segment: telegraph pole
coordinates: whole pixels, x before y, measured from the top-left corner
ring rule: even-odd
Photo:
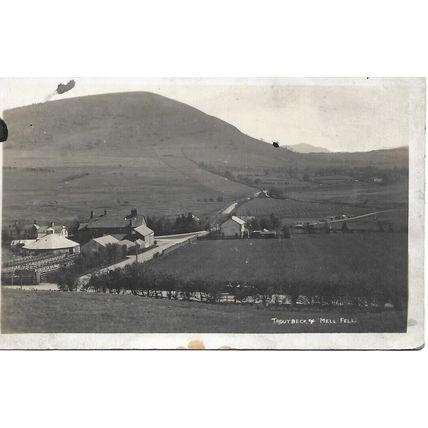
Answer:
[[[135,244],[135,251],[136,263],[138,263],[138,245],[136,241],[134,242]]]

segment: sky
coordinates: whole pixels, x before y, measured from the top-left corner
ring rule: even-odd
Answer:
[[[292,78],[192,79],[106,79],[74,78],[76,85],[71,91],[61,95],[54,95],[58,83],[66,83],[73,77],[57,79],[0,79],[0,110],[54,100],[80,96],[129,91],[150,91],[183,102],[232,124],[248,135],[271,143],[277,140],[281,145],[310,144],[326,148],[332,151],[364,151],[408,145],[409,123],[409,79],[369,79],[365,78],[331,79]]]

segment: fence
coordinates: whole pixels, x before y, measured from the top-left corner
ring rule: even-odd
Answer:
[[[21,258],[18,260],[10,261],[5,267],[2,271],[5,273],[11,273],[17,270],[38,270],[42,272],[52,271],[53,270],[58,269],[63,265],[67,265],[75,259],[77,255],[73,254],[65,254],[63,255],[52,255],[28,257]],[[53,265],[55,267],[52,269]]]
[[[40,283],[40,273],[34,270],[28,270],[26,271],[7,272],[3,273],[2,271],[1,280],[2,284],[15,285],[34,285]]]

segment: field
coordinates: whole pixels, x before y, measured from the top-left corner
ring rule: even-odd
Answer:
[[[39,170],[27,168],[5,168],[3,172],[4,181],[3,190],[3,221],[6,225],[17,219],[37,220],[39,222],[55,221],[60,222],[68,222],[78,217],[87,218],[91,209],[102,210],[106,208],[112,212],[123,213],[136,206],[144,215],[169,215],[174,216],[178,214],[192,212],[201,218],[215,212],[237,198],[250,194],[255,190],[197,168],[195,164],[183,159],[176,165],[167,158],[171,166],[164,163],[162,155],[159,159],[139,159],[134,166],[115,165],[91,167],[51,167]],[[220,196],[224,199],[220,202],[216,200]]]
[[[344,214],[348,215],[352,214],[357,215],[369,213],[370,209],[327,203],[323,203],[303,201],[298,201],[291,199],[256,198],[238,207],[237,215],[252,216],[268,216],[272,213],[276,216],[282,219],[291,219],[295,220],[304,219],[320,219],[328,216],[332,216]]]
[[[396,207],[405,207],[408,203],[408,184],[407,180],[403,180],[396,183],[385,185],[371,183],[355,182],[356,181],[346,183],[323,185],[306,189],[301,192],[288,192],[289,197],[307,201],[314,201],[341,205],[342,204],[365,206],[374,210],[390,209]]]
[[[145,298],[127,295],[118,295],[91,293],[74,293],[38,291],[2,290],[1,333],[8,333],[211,333],[288,333],[311,332],[325,333],[330,332],[393,332],[406,330],[406,318],[401,312],[391,311],[378,313],[361,310],[350,314],[343,309],[322,310],[296,309],[274,310],[235,305],[218,305]],[[317,321],[313,324],[274,324],[271,318],[286,319],[299,318],[313,318]],[[341,317],[356,319],[358,322],[352,324],[339,322]],[[336,320],[336,324],[322,324],[319,317]]]
[[[325,235],[320,234],[295,236],[291,239],[277,240],[260,240],[256,239],[236,240],[199,241],[149,264],[155,270],[186,279],[207,278],[220,281],[246,281],[250,283],[257,281],[265,281],[279,284],[294,280],[304,284],[307,289],[315,290],[318,285],[326,282],[338,284],[341,291],[357,292],[364,287],[372,289],[405,291],[407,287],[407,234],[397,233],[361,233],[347,234],[336,233]]]

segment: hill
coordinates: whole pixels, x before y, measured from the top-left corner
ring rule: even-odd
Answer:
[[[185,104],[149,92],[131,92],[71,98],[27,106],[5,111],[4,117],[9,129],[9,140],[4,146],[3,218],[5,222],[19,218],[64,221],[78,216],[87,217],[89,210],[106,208],[122,212],[132,206],[138,207],[147,215],[175,215],[191,211],[197,215],[202,216],[215,212],[228,203],[253,193],[259,187],[255,183],[259,175],[270,171],[286,176],[292,167],[315,172],[322,167],[351,166],[406,167],[408,162],[408,149],[387,150],[365,153],[318,153],[304,154],[273,146],[243,134],[236,127]]]
[[[340,163],[348,161],[371,164],[374,154],[376,163],[406,165],[408,159],[407,148],[356,153],[329,153],[327,157],[317,158],[319,154],[312,153],[308,155],[294,152],[286,148],[278,150],[271,145],[245,135],[232,125],[183,103],[156,94],[145,92],[130,92],[79,97],[36,104],[5,111],[4,116],[9,128],[9,140],[5,148],[5,165],[18,165],[34,166],[35,161],[41,165],[93,165],[126,163],[136,165],[142,157],[157,157],[167,154],[179,154],[184,150],[190,153],[192,159],[238,167],[245,166],[257,168],[301,164],[305,166],[321,160]]]
[[[313,145],[304,143],[300,143],[300,144],[289,145],[285,147],[293,152],[304,153],[326,153],[330,152],[329,150],[323,147]]]
[[[277,163],[273,147],[245,135],[232,125],[202,112],[190,106],[155,94],[144,92],[134,92],[80,97],[37,104],[6,111],[4,116],[9,128],[9,138],[6,159],[7,164],[16,160],[37,161],[44,165],[60,163],[69,165],[76,164],[111,164],[120,161],[135,162],[135,157],[156,156],[156,152],[170,150],[216,148],[222,158],[229,151],[238,150],[242,153],[249,153],[251,157],[268,158],[270,162]]]

